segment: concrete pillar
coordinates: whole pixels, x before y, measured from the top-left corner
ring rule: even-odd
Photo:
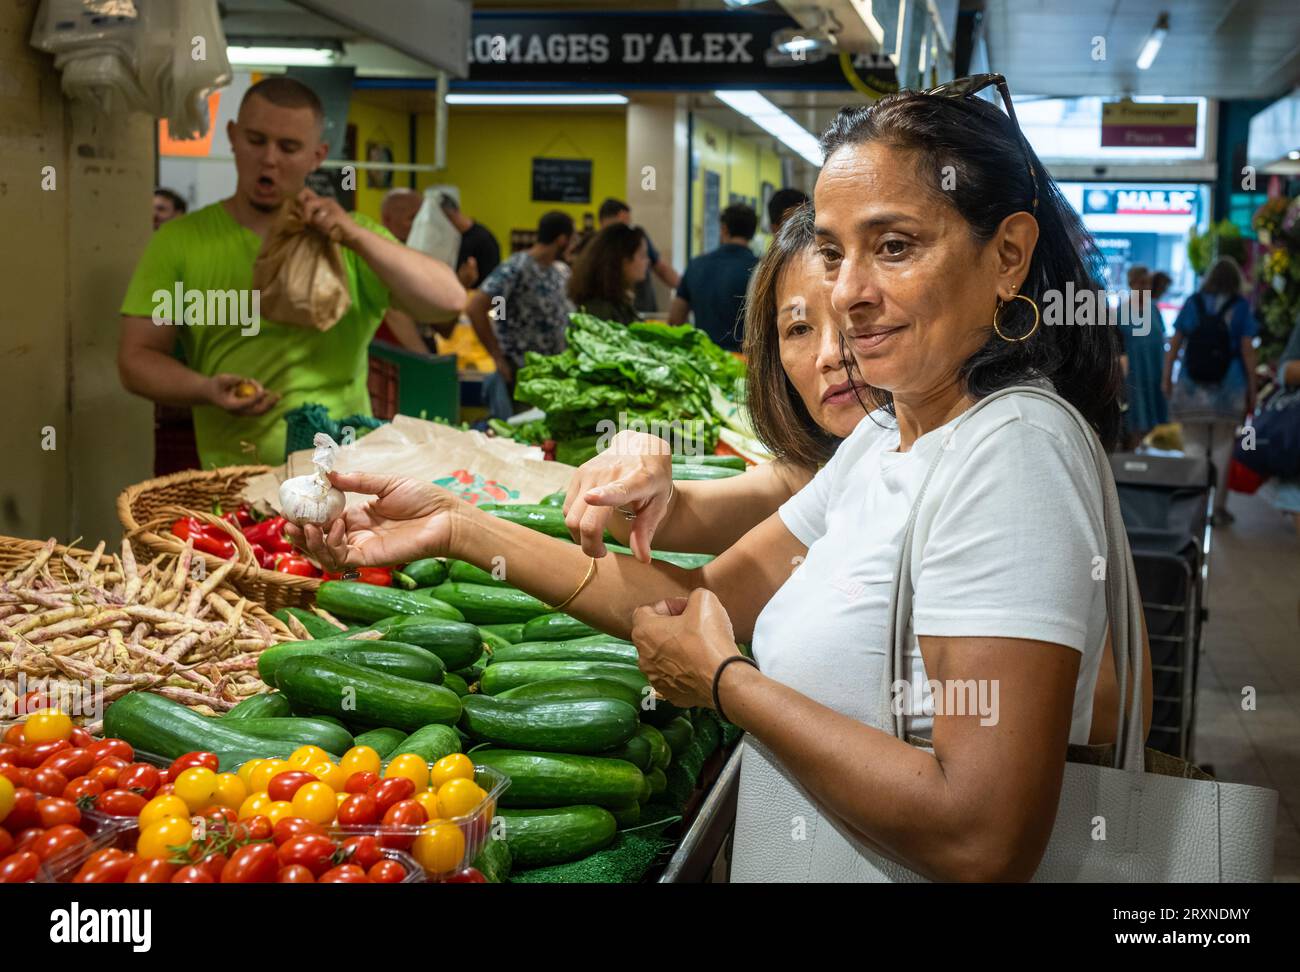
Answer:
[[[627,201],[632,211],[633,222],[645,229],[661,254],[680,274],[685,264],[687,222],[686,203],[689,196],[689,167],[685,110],[677,96],[670,94],[632,95],[627,110]],[[661,281],[653,277],[658,306],[665,317],[671,292]]]

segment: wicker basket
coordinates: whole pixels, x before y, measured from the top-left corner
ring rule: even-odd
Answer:
[[[161,553],[178,554],[184,547],[184,541],[170,533],[171,522],[187,515],[220,526],[230,535],[237,548],[236,565],[227,576],[231,584],[246,597],[272,611],[288,606],[309,607],[313,602],[321,579],[280,573],[260,568],[251,547],[237,528],[208,512],[217,504],[233,508],[241,502],[245,484],[253,477],[270,471],[267,466],[237,466],[205,471],[185,471],[135,484],[124,490],[117,499],[118,516],[138,556],[151,557]],[[225,562],[216,556],[196,551],[194,555],[203,557],[210,571]]]

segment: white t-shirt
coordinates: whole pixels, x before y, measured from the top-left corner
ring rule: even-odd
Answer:
[[[1073,704],[1070,742],[1088,742],[1094,689],[1106,635],[1104,575],[1099,566],[1106,553],[1100,485],[1084,434],[1061,407],[1031,396],[1010,395],[988,405],[953,433],[957,419],[920,437],[908,452],[899,454],[896,422],[883,411],[867,416],[812,481],[779,509],[784,524],[808,549],[806,557],[757,618],[752,643],[755,658],[768,676],[843,714],[874,724],[891,637],[887,629],[892,577],[899,558],[902,533],[920,485],[937,451],[945,450],[923,500],[914,535],[911,681],[917,690],[903,697],[907,732],[928,737],[933,719],[925,713],[931,702],[917,635],[1020,638],[1062,644],[1083,653]],[[755,866],[751,853],[807,855],[790,838],[786,807],[816,813],[787,775],[788,793],[776,794],[769,774],[755,793],[754,748],[768,764],[764,747],[749,739],[742,772],[736,854],[740,879],[762,873],[770,880],[817,880],[817,869]],[[744,831],[747,816],[755,826],[776,828],[770,840]],[[758,811],[776,817],[764,824],[753,816],[759,801],[784,808]],[[853,879],[835,868],[820,879]],[[991,687],[980,700],[994,703]]]

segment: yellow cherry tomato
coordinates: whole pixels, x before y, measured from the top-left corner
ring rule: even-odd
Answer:
[[[250,792],[265,791],[271,779],[280,772],[291,769],[287,761],[280,759],[266,759],[250,773],[247,785]]]
[[[188,820],[191,814],[189,807],[181,798],[173,794],[153,797],[140,812],[138,826],[142,831],[146,829],[152,824],[162,819],[179,817]]]
[[[467,815],[486,797],[486,793],[471,779],[456,778],[447,781],[437,791],[438,816],[444,818],[453,818]]]
[[[416,792],[421,792],[429,789],[430,769],[427,762],[421,757],[415,754],[407,753],[393,758],[384,772],[384,777],[403,777],[413,780]]]
[[[295,792],[291,805],[294,815],[322,825],[330,823],[335,819],[338,803],[334,791],[323,782],[305,783]]]
[[[258,815],[265,815],[268,808],[272,802],[268,794],[263,790],[249,795],[241,804],[237,812],[238,819],[242,821]]]
[[[24,725],[24,737],[27,744],[35,744],[68,739],[71,735],[73,727],[70,717],[58,709],[44,709],[30,715]]]
[[[3,822],[10,812],[15,802],[15,788],[12,782],[7,777],[0,775],[0,822]]]
[[[440,818],[441,814],[438,804],[438,799],[436,791],[430,790],[426,790],[421,792],[417,792],[412,798],[425,809],[428,820],[436,820]]]
[[[217,775],[211,801],[217,805],[236,810],[248,796],[249,790],[246,784],[236,773],[222,773]]]
[[[288,801],[270,801],[263,813],[273,825],[277,823],[283,818],[293,816],[301,816],[296,812],[292,803]]]
[[[330,758],[328,753],[320,747],[313,745],[304,745],[295,750],[288,758],[289,768],[297,770],[307,770],[309,766]]]
[[[340,765],[333,763],[329,759],[313,764],[307,768],[308,772],[336,792],[344,789],[348,775]]]
[[[172,848],[186,844],[192,839],[192,825],[188,817],[166,817],[156,821],[142,831],[138,840],[136,852],[142,859],[162,859],[171,857],[175,852]]]
[[[371,747],[363,745],[351,747],[342,757],[339,764],[346,774],[345,778],[356,772],[368,771],[379,774],[381,766],[381,760],[377,751]]]
[[[245,761],[237,770],[237,774],[251,794],[255,789],[251,783],[251,775],[267,760],[260,758]]]
[[[444,757],[436,762],[433,766],[430,773],[430,785],[435,789],[440,789],[442,785],[452,779],[460,778],[474,780],[474,766],[469,757],[463,754],[458,753]]]
[[[411,850],[412,854],[425,870],[431,874],[444,874],[458,869],[465,853],[465,839],[459,827],[451,823],[434,821],[425,825],[415,840]]]
[[[173,792],[184,801],[192,812],[197,812],[211,804],[217,785],[217,773],[206,767],[192,767],[181,772],[175,779]]]

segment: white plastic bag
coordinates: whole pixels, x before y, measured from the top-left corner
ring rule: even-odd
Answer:
[[[459,191],[453,186],[440,185],[425,189],[423,204],[414,219],[407,241],[407,245],[440,260],[454,269],[459,252],[461,234],[450,222],[442,210],[439,198],[444,193],[459,198]]]

